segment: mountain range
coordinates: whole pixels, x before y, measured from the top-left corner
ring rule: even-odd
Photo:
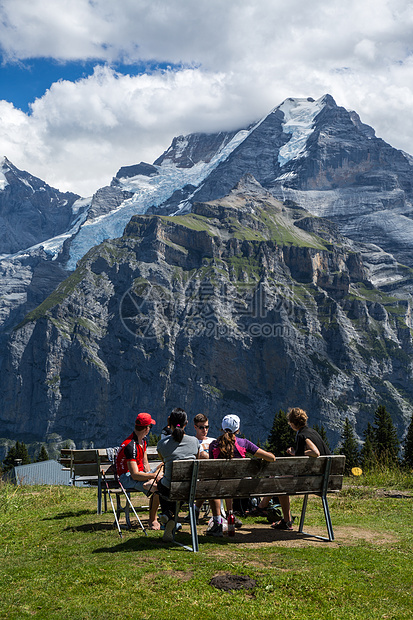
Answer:
[[[108,187],[101,188],[91,199],[61,193],[3,159],[0,174],[0,365],[0,436],[5,447],[12,440],[114,445],[128,429],[136,409],[150,410],[164,422],[167,411],[178,403],[192,413],[207,412],[217,432],[222,414],[237,411],[243,420],[243,431],[253,439],[265,440],[277,409],[297,405],[307,408],[312,422],[323,423],[333,444],[338,442],[345,416],[352,421],[360,440],[377,404],[387,405],[402,439],[413,410],[411,379],[411,296],[413,268],[413,157],[386,144],[355,113],[338,106],[329,94],[319,99],[288,99],[258,122],[237,131],[179,136],[155,162],[121,167]]]

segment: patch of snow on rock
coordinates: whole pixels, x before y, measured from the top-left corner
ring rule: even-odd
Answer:
[[[281,166],[285,165],[290,160],[305,154],[307,140],[313,130],[314,120],[323,107],[324,103],[324,97],[314,102],[303,98],[288,99],[283,102],[279,108],[284,114],[285,119],[283,123],[283,129],[285,133],[291,134],[291,138],[279,151],[278,160]]]

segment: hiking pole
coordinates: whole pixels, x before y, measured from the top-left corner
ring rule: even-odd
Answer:
[[[146,530],[141,521],[132,503],[130,498],[118,477],[117,481],[123,492],[125,496],[137,519],[139,523],[141,528],[147,537],[147,533]]]
[[[108,482],[107,481],[104,470],[102,468],[101,472],[106,485],[107,490],[114,515],[120,537],[122,538],[122,534],[121,529],[119,522],[114,505]]]
[[[148,491],[148,496],[151,494],[152,488],[155,483],[156,482],[160,472],[164,467],[164,466],[163,462],[162,464],[159,468],[157,473],[155,477],[152,481],[151,485]]]

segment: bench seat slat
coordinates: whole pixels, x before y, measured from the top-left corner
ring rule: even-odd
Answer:
[[[319,493],[323,480],[323,476],[281,477],[275,478],[247,478],[227,480],[198,480],[194,499],[209,499],[239,497],[248,497],[270,495],[289,494],[294,495],[298,494]],[[185,481],[171,483],[170,498],[174,500],[183,500],[189,497],[190,482]],[[329,476],[328,492],[342,490],[342,476],[338,475]]]
[[[315,475],[324,473],[325,463],[325,457],[314,458],[308,457],[281,457],[272,462],[266,462],[260,459],[204,460],[199,461],[199,471],[198,475],[200,479],[229,479],[255,476],[259,477],[272,476],[283,476]],[[173,462],[172,481],[191,480],[194,461],[186,460]],[[345,457],[341,456],[334,456],[331,460],[331,474],[339,474],[343,472]]]

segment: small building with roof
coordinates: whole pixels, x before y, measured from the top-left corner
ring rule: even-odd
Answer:
[[[9,481],[17,485],[71,485],[70,473],[69,469],[62,469],[62,465],[55,460],[49,460],[23,465],[16,465],[7,476]]]

